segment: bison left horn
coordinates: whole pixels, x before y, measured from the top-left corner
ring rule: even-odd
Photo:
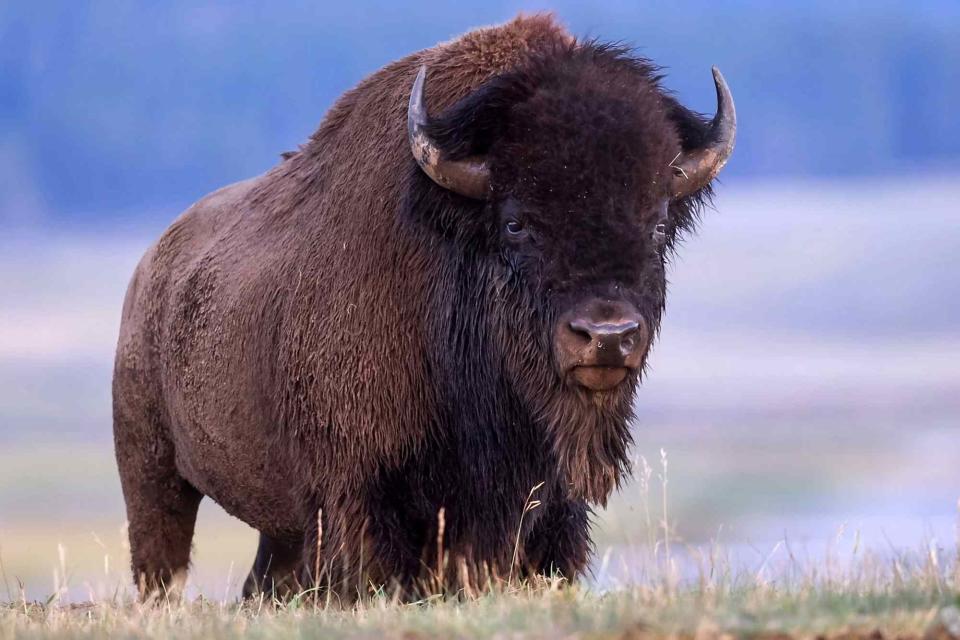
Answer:
[[[469,158],[461,160],[450,160],[440,148],[427,134],[426,127],[429,120],[424,99],[424,88],[426,73],[426,66],[421,66],[413,86],[409,101],[407,121],[409,141],[414,158],[425,173],[440,186],[472,199],[482,200],[487,198],[489,193],[490,171],[485,161],[477,158]]]
[[[676,158],[669,166],[673,169],[672,188],[674,197],[682,197],[693,193],[706,186],[721,170],[729,158],[734,148],[737,124],[735,108],[731,92],[718,68],[714,66],[712,71],[716,87],[717,99],[717,111],[712,123],[704,145],[696,149],[688,150]]]

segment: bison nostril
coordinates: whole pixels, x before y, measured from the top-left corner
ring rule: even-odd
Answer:
[[[578,319],[576,319],[569,322],[569,327],[572,333],[586,342],[590,342],[594,340],[595,336],[591,330],[593,326],[588,322]]]
[[[609,349],[618,350],[628,353],[633,350],[639,335],[639,323],[632,320],[617,322],[596,322],[580,319],[576,319],[569,322],[571,332],[586,343],[595,343],[597,349],[604,350]]]

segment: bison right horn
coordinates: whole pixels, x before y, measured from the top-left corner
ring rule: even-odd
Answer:
[[[435,183],[444,188],[473,199],[484,200],[489,196],[490,171],[487,163],[483,159],[471,158],[460,160],[449,160],[441,149],[426,133],[426,126],[429,120],[424,99],[424,88],[426,73],[426,66],[421,66],[410,95],[407,120],[409,142],[413,156],[421,168]]]
[[[699,148],[690,150],[675,159],[670,166],[673,170],[672,189],[674,197],[682,197],[693,193],[707,185],[721,170],[731,155],[735,144],[737,124],[736,112],[731,92],[718,68],[714,66],[712,71],[716,89],[718,107],[704,145]]]

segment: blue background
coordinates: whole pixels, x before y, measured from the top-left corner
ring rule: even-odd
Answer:
[[[629,42],[668,70],[667,84],[691,107],[711,113],[714,107],[708,66],[719,64],[733,87],[741,119],[738,150],[726,177],[886,175],[958,167],[960,157],[960,3],[952,0],[847,2],[689,1],[538,2],[378,3],[362,0],[348,3],[289,2],[7,2],[0,11],[0,226],[38,222],[134,224],[153,215],[167,220],[174,209],[223,184],[260,173],[275,163],[280,153],[307,139],[337,95],[387,62],[475,27],[508,19],[518,12],[552,8],[575,34]]]

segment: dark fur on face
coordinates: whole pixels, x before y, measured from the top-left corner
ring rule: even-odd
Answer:
[[[462,254],[476,260],[471,272],[487,278],[476,294],[483,297],[489,343],[476,348],[496,351],[519,404],[540,426],[571,496],[602,504],[628,470],[627,452],[632,401],[639,373],[610,393],[589,393],[560,379],[550,340],[558,315],[590,295],[625,298],[640,310],[652,334],[658,329],[665,298],[664,260],[677,231],[690,228],[702,196],[669,202],[670,163],[686,145],[698,143],[704,122],[685,110],[660,88],[656,67],[622,47],[591,42],[573,42],[537,54],[512,71],[496,77],[429,124],[429,134],[454,159],[485,155],[492,168],[493,200],[485,205],[474,205],[444,193],[424,179],[414,180],[414,190],[423,189],[440,201],[432,218],[438,230],[456,228],[451,238]],[[660,239],[657,223],[667,222]],[[426,197],[412,200],[421,208]]]

